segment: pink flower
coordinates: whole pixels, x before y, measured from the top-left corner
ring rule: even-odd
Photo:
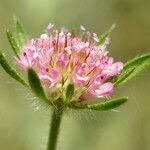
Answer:
[[[79,94],[76,92],[83,88],[85,89],[78,97],[82,98],[87,99],[91,98],[104,97],[113,93],[114,88],[113,83],[107,81],[107,79],[116,75],[119,74],[123,67],[123,62],[114,62],[113,58],[109,56],[109,52],[106,50],[106,46],[110,43],[110,39],[107,37],[102,45],[98,45],[99,40],[97,34],[91,33],[81,26],[82,34],[77,35],[64,28],[57,30],[53,30],[53,24],[49,24],[44,34],[41,35],[40,38],[33,39],[27,42],[24,46],[22,50],[19,55],[19,58],[15,58],[17,62],[20,66],[22,68],[26,71],[31,66],[37,73],[42,83],[50,94],[54,92],[61,92],[65,91],[66,87],[67,87],[68,83],[73,83],[75,88],[75,94]]]

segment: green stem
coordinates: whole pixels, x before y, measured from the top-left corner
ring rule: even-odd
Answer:
[[[63,111],[62,110],[57,112],[54,110],[54,113],[53,111],[50,127],[51,125],[50,129],[50,133],[49,137],[47,150],[56,150],[57,139],[58,139],[60,125],[62,117]]]

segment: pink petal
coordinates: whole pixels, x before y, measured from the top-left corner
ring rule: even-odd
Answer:
[[[92,86],[89,88],[89,92],[96,97],[101,97],[111,94],[113,91],[113,84],[110,82],[106,83],[105,83],[97,87]]]
[[[113,64],[108,66],[105,68],[104,69],[102,72],[102,73],[107,74],[108,77],[113,76],[114,76],[120,72],[123,68],[123,63],[121,62],[117,62]]]

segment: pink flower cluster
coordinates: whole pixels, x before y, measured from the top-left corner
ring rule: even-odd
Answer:
[[[52,29],[54,25],[53,24],[49,24],[44,34],[41,35],[40,38],[32,39],[26,43],[20,53],[18,58],[16,58],[17,63],[26,71],[31,66],[37,73],[45,88],[49,94],[56,92],[62,95],[66,88],[69,83],[73,83],[75,88],[75,98],[86,99],[93,98],[97,98],[106,96],[112,93],[114,88],[113,83],[107,81],[109,78],[119,74],[123,66],[123,62],[114,62],[113,58],[109,56],[109,52],[105,50],[110,41],[109,38],[106,38],[104,43],[100,45],[98,44],[99,40],[95,33],[91,33],[81,26],[81,32],[78,33],[74,31],[70,31],[64,28],[57,30]]]

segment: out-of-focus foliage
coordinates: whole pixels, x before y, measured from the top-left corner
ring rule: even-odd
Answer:
[[[33,37],[38,36],[50,21],[58,26],[66,26],[70,28],[79,28],[80,24],[84,25],[88,30],[99,34],[105,31],[115,22],[117,25],[112,34],[112,42],[109,48],[112,55],[118,60],[123,60],[124,62],[137,55],[150,51],[150,32],[149,28],[150,24],[150,0],[144,0],[90,0],[27,0],[23,1],[19,0],[0,0],[0,48],[5,49],[10,62],[15,58],[11,57],[14,55],[10,49],[5,33],[7,28],[11,28],[13,22],[12,19],[13,14],[15,14],[23,24],[27,32]],[[150,108],[149,94],[150,88],[150,70],[147,70],[126,85],[118,89],[114,96],[117,97],[128,95],[130,101],[120,108],[119,107],[120,112],[113,111],[109,112],[86,112],[68,111],[63,121],[61,134],[60,135],[60,146],[57,147],[62,150],[72,150],[76,149],[87,150],[113,150],[149,150],[150,148],[150,115]],[[50,114],[44,106],[40,108],[34,99],[34,95],[30,94],[25,88],[9,78],[1,68],[0,71],[0,150],[44,150],[46,144]],[[41,111],[32,111],[39,109]]]

